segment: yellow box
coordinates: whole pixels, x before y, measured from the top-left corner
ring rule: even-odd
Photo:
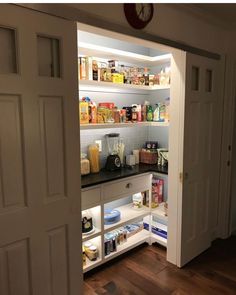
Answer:
[[[88,124],[89,122],[89,106],[88,102],[80,101],[79,104],[80,120],[80,124]]]
[[[115,73],[113,73],[112,76],[112,82],[115,83],[121,84],[124,83],[124,78],[123,74]]]

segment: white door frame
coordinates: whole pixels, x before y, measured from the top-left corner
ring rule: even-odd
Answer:
[[[232,227],[232,213],[231,209],[232,195],[232,181],[233,171],[235,163],[233,161],[233,153],[236,147],[234,145],[235,123],[235,116],[236,82],[236,62],[235,58],[231,57],[226,58],[225,84],[224,95],[224,111],[223,134],[222,143],[221,174],[222,172],[221,181],[221,199],[219,217],[220,229],[219,233],[221,238],[226,238],[230,236],[232,232],[236,229]]]

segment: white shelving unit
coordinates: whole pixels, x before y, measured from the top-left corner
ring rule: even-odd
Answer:
[[[140,191],[146,191],[151,197],[151,188],[152,174],[145,173],[140,175],[124,178],[122,180],[122,184],[119,188],[116,183],[120,183],[121,179],[111,182],[102,184],[82,190],[82,203],[87,207],[82,209],[89,210],[95,214],[94,218],[97,224],[102,225],[95,232],[88,236],[83,236],[83,242],[89,241],[95,244],[99,250],[99,258],[95,261],[89,261],[84,268],[84,273],[99,265],[145,242],[150,244],[156,242],[157,242],[166,247],[167,245],[167,240],[153,234],[150,226],[149,230],[144,229],[128,238],[127,241],[120,245],[117,245],[117,251],[111,253],[105,256],[104,249],[104,235],[128,224],[139,222],[145,219],[151,224],[152,218],[157,215],[163,217],[167,222],[167,217],[162,214],[161,206],[155,209],[151,209],[151,199],[149,196],[149,207],[144,206],[140,209],[133,208],[130,197],[131,195]],[[104,225],[104,210],[107,208],[116,209],[121,212],[121,218],[118,222],[108,225]],[[123,188],[126,187],[126,183],[136,183],[138,179],[141,188],[137,189],[134,185],[131,186],[131,190],[127,189],[127,193],[124,193]],[[108,196],[105,192],[108,185],[112,191],[116,190],[117,197]],[[91,203],[91,209],[89,206],[89,198]],[[97,202],[93,202],[96,198]],[[86,204],[84,201],[86,199]]]
[[[163,127],[167,127],[169,126],[169,122],[138,122],[136,123],[113,123],[87,124],[81,124],[80,127],[81,130],[97,129],[112,128],[126,128],[141,127],[150,126]]]
[[[141,220],[146,216],[151,221],[154,216],[166,223],[169,219],[165,215],[161,207],[155,209],[151,209],[151,197],[149,197],[149,207],[143,207],[143,210],[135,210],[130,203],[128,204],[116,207],[121,213],[121,221],[110,225],[104,225],[104,210],[107,206],[107,204],[130,196],[138,191],[130,191],[125,194],[123,190],[118,193],[119,187],[114,186],[114,190],[110,189],[109,191],[115,191],[112,197],[105,195],[106,183],[96,186],[96,189],[91,186],[91,195],[86,188],[86,200],[83,201],[83,190],[82,193],[82,203],[86,204],[86,209],[88,208],[89,200],[91,196],[91,207],[100,206],[100,213],[96,214],[96,223],[99,224],[98,228],[95,232],[88,236],[83,236],[83,242],[93,240],[98,241],[99,257],[96,261],[92,262],[87,259],[87,263],[84,269],[84,273],[104,263],[144,242],[152,243],[157,242],[166,247],[167,245],[167,240],[152,233],[150,227],[149,231],[144,229],[130,237],[122,244],[117,246],[117,251],[113,252],[106,256],[104,253],[104,235],[127,224]],[[104,92],[104,99],[110,99],[115,101],[120,93],[124,103],[129,103],[128,98],[147,100],[152,99],[151,104],[155,100],[157,96],[165,98],[169,96],[170,85],[161,85],[149,86],[141,85],[121,84],[109,82],[86,80],[79,80],[79,90],[85,95],[87,91],[91,97],[95,95],[95,101],[101,99]],[[119,60],[120,64],[134,65],[140,67],[152,67],[159,70],[163,65],[171,62],[171,54],[166,54],[155,56],[149,56],[123,50],[105,47],[99,45],[91,44],[89,39],[89,42],[79,42],[78,53],[79,56],[90,56],[99,61]],[[131,128],[148,126],[165,127],[169,127],[169,122],[140,122],[138,123],[117,123],[95,124],[84,124],[80,125],[80,130],[91,130],[111,128]],[[146,179],[145,179],[143,187],[151,196],[151,179],[148,184]],[[121,179],[117,180],[120,186]],[[100,221],[98,222],[98,215],[100,215]],[[165,133],[165,129],[159,129]],[[126,180],[130,181],[131,177]],[[122,179],[123,182],[127,179]]]

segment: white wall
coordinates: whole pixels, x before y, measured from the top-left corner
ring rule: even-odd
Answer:
[[[179,4],[155,4],[154,15],[153,19],[143,31],[149,33],[197,47],[200,47],[206,50],[219,52],[221,53],[234,52],[232,39],[230,39],[231,33],[229,30],[218,27],[202,20],[199,13],[198,15],[196,11],[193,12]],[[123,4],[73,4],[72,6],[104,20],[110,21],[112,23],[120,24],[129,27],[124,15],[123,8]]]

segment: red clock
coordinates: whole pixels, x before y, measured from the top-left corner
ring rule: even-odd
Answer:
[[[133,28],[138,29],[142,29],[147,26],[148,23],[152,20],[154,11],[154,7],[153,4],[149,3],[126,3],[128,4],[124,4],[124,11],[126,18],[128,22]]]

